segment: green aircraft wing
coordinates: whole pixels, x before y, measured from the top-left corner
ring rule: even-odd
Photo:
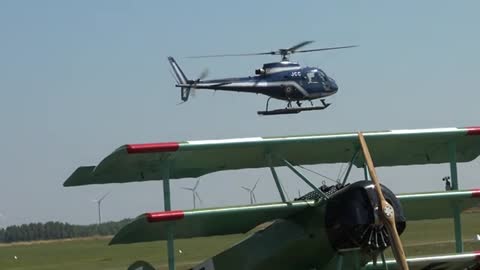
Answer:
[[[425,257],[411,258],[406,259],[411,270],[430,269],[446,269],[451,270],[480,269],[480,251],[471,253],[457,254]],[[374,270],[393,269],[391,270],[399,269],[395,261],[393,260],[387,260],[386,262],[388,269],[380,262],[375,266],[371,262],[361,269],[365,270]]]
[[[285,218],[297,212],[317,204],[313,201],[296,201],[289,203],[279,203],[208,209],[181,211],[174,211],[147,213],[140,215],[133,221],[125,226],[115,235],[109,244],[119,244],[163,240],[167,239],[166,223],[174,223],[175,237],[176,239],[230,234],[245,233],[262,223],[281,218]]]
[[[480,189],[476,189],[472,190],[453,191],[445,192],[441,192],[423,193],[399,195],[396,197],[400,200],[406,219],[410,221],[415,220],[450,218],[453,217],[454,211],[452,205],[457,205],[460,211],[463,211],[479,205],[480,201]]]
[[[121,244],[162,240],[167,239],[166,223],[174,223],[174,234],[176,239],[243,233],[247,232],[256,226],[269,221],[288,218],[307,209],[320,206],[322,202],[308,201],[294,201],[290,203],[280,203],[198,210],[159,212],[142,214],[133,221],[125,226],[115,235],[109,244]],[[452,203],[457,203],[460,210],[464,211],[480,203],[480,190],[466,190],[464,191],[456,191],[399,195],[403,208],[407,220],[416,220],[448,218],[453,216]]]
[[[109,155],[96,166],[80,167],[64,182],[64,186],[75,186],[93,184],[120,183],[163,179],[167,175],[172,179],[200,176],[217,171],[274,166],[285,166],[283,160],[287,160],[294,165],[349,162],[359,149],[357,133],[340,133],[334,134],[274,137],[262,137],[235,139],[137,144],[130,144],[122,146]],[[449,161],[449,144],[455,144],[457,162],[469,162],[480,155],[480,127],[456,128],[401,130],[366,132],[364,134],[377,167],[386,166],[444,163]],[[358,168],[364,165],[363,161],[360,156],[354,163]]]

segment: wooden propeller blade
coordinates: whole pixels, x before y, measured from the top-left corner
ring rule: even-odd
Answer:
[[[399,265],[400,269],[407,270],[409,269],[408,265],[406,261],[406,257],[403,248],[396,226],[395,219],[395,215],[393,207],[385,200],[376,172],[369,150],[363,135],[360,131],[358,134],[361,146],[366,163],[375,188],[376,193],[380,203],[381,213],[381,219],[389,234],[392,250],[398,265]]]

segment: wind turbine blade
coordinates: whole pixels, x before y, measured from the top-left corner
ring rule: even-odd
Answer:
[[[196,209],[196,199],[195,194],[196,193],[192,192],[193,206],[194,209]]]
[[[196,182],[195,186],[194,186],[193,190],[196,190],[199,184],[200,180],[199,178]]]
[[[192,191],[194,191],[194,189],[186,187],[181,187],[181,189]]]
[[[102,201],[104,199],[109,195],[111,191],[110,191],[106,193],[97,201]]]
[[[251,192],[251,189],[250,189],[246,187],[242,186],[240,187],[249,192]]]
[[[194,192],[195,195],[198,199],[201,204],[203,204],[203,203],[202,199],[201,199],[199,194],[197,193],[199,192]]]
[[[254,191],[257,185],[260,180],[260,178],[258,178],[255,184],[252,189],[252,191]]]
[[[256,203],[256,197],[254,193],[252,191],[252,195],[254,203]]]

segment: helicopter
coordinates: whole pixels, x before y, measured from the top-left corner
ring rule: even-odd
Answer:
[[[190,58],[203,58],[236,56],[281,55],[281,62],[264,63],[263,67],[255,70],[255,76],[208,80],[204,80],[208,74],[207,70],[201,73],[197,79],[193,80],[187,78],[182,70],[173,57],[169,56],[168,60],[172,68],[176,82],[175,86],[181,88],[181,99],[183,103],[187,101],[191,92],[197,89],[204,89],[243,92],[261,94],[268,96],[266,104],[265,110],[256,112],[261,115],[295,114],[303,111],[322,110],[327,108],[331,103],[326,103],[325,98],[338,92],[338,86],[333,78],[326,75],[326,73],[317,67],[303,67],[299,64],[295,62],[291,62],[288,57],[292,54],[341,49],[357,47],[357,45],[299,50],[301,48],[314,42],[315,41],[305,41],[286,49],[280,49],[272,51],[256,53],[232,54],[226,54],[195,56],[187,57]],[[269,102],[272,98],[288,102],[285,108],[269,110]],[[321,105],[315,106],[312,101],[320,98]],[[309,101],[310,106],[302,107],[304,101]]]

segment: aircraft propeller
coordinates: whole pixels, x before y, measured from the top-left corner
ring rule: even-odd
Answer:
[[[374,187],[379,203],[380,204],[377,209],[377,213],[380,220],[379,220],[383,225],[387,229],[393,253],[396,261],[399,266],[401,270],[407,270],[409,269],[403,247],[396,226],[395,217],[395,213],[394,209],[391,204],[388,203],[383,194],[370,153],[367,145],[363,135],[360,131],[358,134],[361,146],[363,153]]]
[[[302,53],[318,51],[322,51],[340,49],[350,48],[357,47],[357,45],[341,46],[337,47],[315,48],[317,49],[299,50],[299,49],[314,42],[315,41],[305,41],[288,48],[284,49],[280,49],[267,52],[254,53],[234,54],[220,54],[212,55],[190,56],[186,58],[204,58],[221,57],[240,56],[244,56],[267,55],[281,55],[283,61],[288,61],[287,56],[291,54],[298,53]]]

